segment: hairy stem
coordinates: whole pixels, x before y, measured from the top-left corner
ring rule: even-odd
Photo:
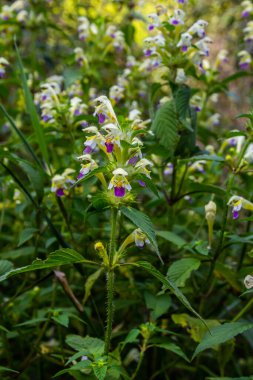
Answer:
[[[104,353],[107,355],[109,353],[111,336],[112,330],[113,315],[114,311],[113,303],[114,281],[113,259],[115,252],[116,231],[117,217],[117,209],[112,208],[111,213],[111,233],[109,251],[109,264],[106,276],[107,276],[107,319],[106,323],[105,342],[105,349]]]

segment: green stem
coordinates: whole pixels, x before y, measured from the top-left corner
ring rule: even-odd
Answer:
[[[252,306],[253,304],[253,299],[252,297],[242,310],[240,310],[240,312],[234,317],[232,321],[235,322],[241,318]]]
[[[113,260],[115,252],[116,231],[117,217],[117,209],[112,208],[111,213],[111,233],[109,251],[109,264],[107,274],[107,317],[105,337],[105,349],[104,351],[105,355],[108,355],[110,347],[110,343],[112,330],[113,315],[114,311],[113,302],[114,280]]]
[[[139,359],[138,364],[135,371],[131,377],[131,380],[135,379],[138,373],[143,361],[144,357],[144,355],[147,349],[148,339],[146,339],[148,338],[144,339],[143,344],[141,348],[140,356]]]

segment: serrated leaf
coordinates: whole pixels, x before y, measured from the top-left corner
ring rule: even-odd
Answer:
[[[185,86],[180,86],[177,90],[175,96],[176,109],[178,113],[179,117],[179,118],[186,119],[186,118],[189,114],[189,103],[191,94],[191,90],[190,87],[183,85]]]
[[[83,337],[76,335],[68,335],[66,339],[66,342],[69,346],[78,351],[85,351],[86,349],[86,355],[92,355],[95,357],[101,356],[103,354],[104,350],[104,342],[98,338],[94,338],[89,336]]]
[[[27,241],[31,239],[33,236],[38,230],[35,228],[27,228],[25,229],[21,232],[21,233],[19,237],[18,247],[19,247]]]
[[[2,276],[0,278],[0,282],[10,277],[18,274],[27,272],[35,270],[42,269],[51,268],[63,265],[78,263],[82,263],[97,264],[92,261],[87,260],[81,255],[77,252],[71,249],[67,248],[63,248],[49,254],[49,257],[45,260],[37,259],[30,265],[23,267],[11,270]]]
[[[163,263],[163,261],[160,255],[156,239],[156,237],[153,225],[149,217],[145,214],[131,207],[127,207],[123,206],[120,210],[121,210],[123,214],[145,233],[148,238],[153,246],[158,256],[162,263]]]
[[[179,140],[178,132],[179,122],[177,118],[176,108],[173,100],[165,103],[157,112],[153,121],[151,129],[155,134],[158,139],[160,144],[167,149],[169,155],[172,157],[176,148],[177,144]]]
[[[220,326],[215,327],[210,330],[210,332],[205,335],[203,339],[197,347],[193,355],[192,359],[193,359],[199,354],[205,350],[213,347],[223,343],[248,330],[252,328],[253,328],[253,323],[245,322],[232,322],[230,323],[226,323]]]
[[[93,371],[95,375],[98,380],[104,380],[106,376],[107,370],[107,365],[99,366],[100,365],[94,366],[95,362],[92,367],[93,369]]]
[[[174,282],[176,286],[180,287],[184,287],[185,285],[186,280],[191,276],[192,271],[196,270],[199,268],[201,261],[195,258],[184,258],[173,263],[168,270],[167,274],[167,278]]]
[[[191,305],[187,298],[184,295],[177,287],[174,283],[167,278],[160,272],[148,262],[142,261],[138,261],[136,264],[144,269],[159,280],[162,284],[174,294],[183,305],[205,324],[205,322],[201,316],[197,313]]]

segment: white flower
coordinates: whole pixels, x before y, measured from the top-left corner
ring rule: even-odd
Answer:
[[[150,244],[150,242],[146,235],[143,232],[139,227],[138,229],[134,230],[133,233],[135,243],[137,247],[142,248],[144,247],[145,243],[148,244]]]
[[[185,52],[187,51],[188,47],[192,46],[191,45],[192,38],[193,38],[191,34],[186,32],[187,33],[182,33],[181,36],[179,43],[178,41],[177,47],[182,47],[182,51]]]
[[[196,43],[195,42],[195,46],[199,49],[199,53],[200,55],[209,56],[210,49],[208,49],[210,48],[206,45],[212,43],[212,40],[208,37],[204,37],[204,38],[200,40]]]
[[[183,10],[179,9],[175,9],[174,12],[173,17],[172,15],[169,19],[169,21],[172,25],[176,25],[175,26],[180,24],[182,25],[184,24],[185,12]]]
[[[141,173],[143,174],[150,179],[151,179],[150,172],[146,167],[149,166],[153,167],[153,163],[150,161],[144,158],[143,157],[140,161],[139,160],[135,166],[135,169]]]
[[[196,35],[201,38],[203,38],[205,35],[205,28],[207,27],[208,23],[207,21],[203,20],[199,20],[193,24],[188,30],[188,34],[189,33],[193,35]]]
[[[124,197],[125,195],[125,190],[126,188],[129,192],[131,190],[131,186],[126,178],[126,177],[128,174],[128,172],[121,168],[118,168],[113,171],[113,176],[108,186],[108,188],[109,190],[113,188],[114,188],[114,195],[117,197]]]
[[[115,121],[116,121],[117,125],[119,125],[117,118],[111,103],[109,99],[105,96],[103,95],[99,97],[98,96],[95,100],[94,98],[94,102],[98,102],[101,103],[97,106],[95,108],[94,116],[97,115],[99,116],[104,114],[105,118],[100,119],[100,121],[104,120],[102,123],[105,121],[106,117],[107,117],[112,120]]]
[[[243,208],[244,209],[253,211],[253,203],[240,196],[232,196],[229,200],[227,204],[229,205],[227,206],[233,206],[232,212],[233,214],[233,219],[237,219],[239,215],[239,211]]]

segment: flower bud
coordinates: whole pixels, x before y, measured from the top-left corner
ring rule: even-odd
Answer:
[[[102,242],[98,242],[96,243],[95,243],[94,247],[97,252],[99,257],[104,260],[103,261],[104,265],[106,265],[106,267],[109,263],[108,255],[106,250]]]
[[[247,275],[244,280],[244,284],[247,289],[249,289],[253,288],[253,276],[249,275]]]
[[[214,221],[216,215],[216,211],[217,209],[216,204],[212,201],[208,201],[210,202],[206,205],[205,206],[205,216],[208,222],[210,221]]]
[[[207,221],[208,225],[208,244],[209,244],[208,248],[211,249],[211,245],[213,236],[213,226],[216,214],[217,207],[215,203],[212,201],[208,201],[210,202],[206,205],[205,206],[205,217]]]

